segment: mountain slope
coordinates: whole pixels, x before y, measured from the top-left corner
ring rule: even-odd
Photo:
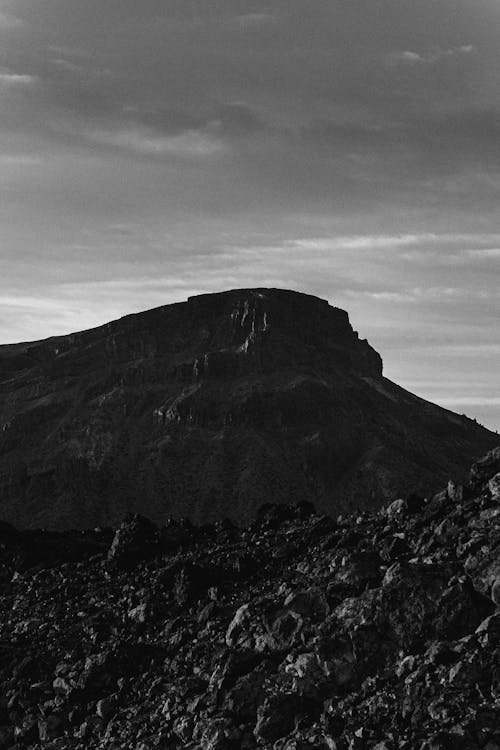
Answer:
[[[92,330],[42,341],[0,347],[0,517],[21,526],[64,528],[117,523],[127,511],[139,511],[161,522],[167,515],[187,515],[199,523],[227,516],[239,522],[248,520],[266,499],[282,502],[312,500],[323,510],[335,513],[355,507],[377,506],[409,486],[425,492],[451,477],[461,478],[462,467],[498,443],[499,438],[472,421],[419,399],[383,377],[381,357],[353,331],[346,313],[315,297],[284,290],[256,289],[201,296],[127,317]]]

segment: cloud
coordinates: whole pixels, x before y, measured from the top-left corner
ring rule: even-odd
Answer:
[[[437,343],[429,344],[424,342],[418,345],[418,349],[422,352],[427,352],[433,355],[439,354],[444,355],[448,354],[459,355],[461,359],[465,357],[472,358],[476,358],[481,355],[500,355],[500,344],[488,343],[471,344],[465,343],[448,343],[440,341]],[[406,347],[403,345],[399,347],[400,351],[411,351],[417,347],[413,342],[410,346]]]
[[[435,286],[430,286],[426,287],[414,287],[404,291],[387,290],[377,291],[354,289],[356,290],[345,290],[345,294],[356,297],[363,296],[369,299],[379,302],[386,302],[390,303],[395,302],[416,304],[426,300],[430,301],[435,300],[443,304],[457,300],[464,299],[468,300],[475,299],[489,299],[491,296],[489,292],[485,290],[472,290],[457,287]]]
[[[492,105],[482,108],[473,106],[427,110],[402,101],[399,113],[388,112],[384,115],[370,117],[372,122],[363,114],[350,121],[336,120],[315,121],[300,128],[294,144],[315,153],[334,160],[337,171],[349,176],[361,186],[370,182],[378,182],[379,189],[386,185],[389,192],[385,200],[397,199],[397,190],[438,190],[442,201],[448,195],[465,193],[472,199],[479,194],[478,186],[473,188],[472,182],[481,182],[483,194],[492,193],[500,187],[500,109]]]
[[[21,20],[9,13],[5,13],[0,10],[0,31],[4,29],[9,31],[20,27],[23,25]]]
[[[415,52],[411,51],[405,51],[396,55],[395,54],[396,59],[402,60],[402,61],[410,63],[418,63],[425,62],[425,58],[419,54]]]
[[[468,258],[473,261],[493,259],[500,259],[500,247],[492,247],[494,248],[472,249],[463,251],[463,254]]]
[[[222,150],[222,144],[209,134],[199,131],[188,131],[170,136],[162,136],[155,132],[144,129],[126,129],[114,131],[96,130],[86,134],[89,140],[99,145],[112,147],[138,154],[153,156],[170,156],[201,158],[206,158],[218,153]]]
[[[205,131],[215,136],[233,137],[250,136],[263,130],[267,127],[257,113],[243,102],[212,102],[197,111],[191,111],[187,109],[158,107],[145,108],[137,107],[124,107],[123,112],[138,126],[149,128],[161,134],[172,136],[190,132],[200,132]]]
[[[58,311],[61,307],[61,302],[46,296],[26,295],[20,294],[14,295],[0,294],[0,308],[7,308],[5,309],[17,308],[25,310],[42,311]]]
[[[264,25],[271,24],[276,22],[276,18],[273,14],[256,12],[252,13],[248,13],[237,15],[234,19],[235,24],[245,29],[257,27]]]
[[[474,54],[477,50],[473,44],[466,44],[444,49],[440,48],[436,48],[422,53],[411,50],[407,50],[393,54],[392,59],[413,65],[414,64],[436,64],[443,60],[457,58]]]
[[[0,69],[0,87],[9,87],[7,88],[22,86],[22,87],[33,84],[37,81],[37,77],[32,75],[15,73]]]
[[[308,250],[334,250],[338,249],[347,250],[374,250],[387,249],[420,245],[425,242],[434,241],[439,241],[440,237],[436,234],[422,233],[424,234],[380,235],[369,235],[326,237],[320,238],[309,238],[301,240],[293,240],[290,244],[297,248]]]
[[[214,117],[210,124],[212,128],[229,136],[250,136],[263,131],[268,128],[263,121],[255,111],[243,103],[234,102],[218,104],[215,109]]]
[[[241,143],[265,133],[268,128],[255,111],[241,102],[213,102],[197,111],[173,107],[128,105],[124,106],[98,95],[90,97],[88,92],[78,97],[79,85],[72,84],[63,109],[60,100],[61,85],[57,97],[57,104],[44,124],[47,132],[61,140],[87,147],[98,146],[109,149],[116,149],[134,155],[166,157],[196,158],[201,159],[215,156],[240,147]],[[52,81],[50,88],[55,89],[59,83]]]
[[[500,406],[500,397],[491,396],[493,397],[462,396],[460,397],[446,397],[444,398],[440,397],[437,399],[438,403],[444,406],[456,407],[465,406]]]
[[[176,276],[160,277],[144,277],[131,278],[122,278],[99,281],[95,280],[91,281],[68,283],[60,285],[58,289],[62,294],[72,296],[76,293],[80,294],[88,292],[97,293],[106,295],[114,292],[119,294],[127,290],[142,291],[155,290],[153,289],[164,290],[183,288],[187,285],[184,278]]]
[[[10,166],[24,166],[29,167],[41,164],[43,160],[39,156],[27,154],[18,154],[14,153],[4,154],[0,153],[0,165],[7,167]]]

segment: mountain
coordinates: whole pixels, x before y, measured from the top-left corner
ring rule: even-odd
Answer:
[[[245,289],[193,297],[183,302],[128,316],[89,331],[28,343],[0,346],[0,518],[26,528],[45,527],[57,529],[115,524],[129,511],[143,513],[160,523],[168,516],[188,516],[199,524],[227,516],[240,523],[247,522],[267,499],[280,503],[312,500],[319,509],[334,514],[351,509],[377,507],[409,486],[426,493],[451,477],[460,479],[467,464],[500,442],[498,437],[471,420],[424,401],[383,377],[381,357],[352,329],[347,313],[313,296],[277,289]]]
[[[140,515],[125,519],[119,528],[67,532],[17,531],[0,524],[0,747],[6,750],[75,749],[318,750],[498,750],[500,742],[500,448],[475,463],[465,485],[450,484],[426,501],[412,494],[381,509],[336,519],[315,513],[310,505],[265,505],[248,528],[241,529],[226,521],[200,527],[174,520],[159,528]]]

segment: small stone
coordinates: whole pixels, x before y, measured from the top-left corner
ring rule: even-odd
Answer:
[[[62,721],[59,716],[52,714],[45,719],[39,720],[38,724],[40,741],[45,741],[57,737],[61,732]]]
[[[489,480],[488,485],[489,490],[491,494],[493,500],[500,503],[500,472],[499,472]]]
[[[143,624],[147,621],[149,612],[148,604],[144,602],[129,610],[128,617],[134,622],[138,624]]]
[[[299,707],[300,702],[297,696],[283,694],[279,695],[269,696],[259,708],[257,714],[257,722],[254,731],[255,736],[258,740],[271,743],[287,735],[293,728],[295,724],[295,715]]]
[[[236,612],[232,620],[227,629],[225,639],[227,645],[232,646],[236,644],[239,635],[242,631],[245,625],[250,619],[250,609],[248,603],[240,607]]]
[[[182,716],[175,720],[173,727],[173,732],[184,744],[190,741],[193,735],[193,721],[192,717],[186,716]]]
[[[100,717],[105,720],[109,718],[114,714],[116,707],[117,701],[115,696],[109,696],[98,701],[96,707],[96,714]]]
[[[389,519],[392,520],[400,518],[405,515],[408,509],[407,503],[402,499],[400,498],[393,501],[386,509],[386,514]]]
[[[498,579],[494,581],[494,582],[491,589],[491,598],[497,608],[500,608],[500,579]]]
[[[454,482],[450,480],[447,487],[447,494],[449,499],[456,503],[461,503],[463,500],[463,486]]]

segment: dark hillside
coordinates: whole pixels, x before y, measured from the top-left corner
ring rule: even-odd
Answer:
[[[0,518],[24,527],[80,528],[116,524],[127,511],[140,512],[161,523],[167,516],[188,516],[197,523],[228,517],[240,523],[249,521],[268,498],[276,502],[311,501],[326,513],[378,506],[409,486],[428,492],[452,476],[460,478],[464,467],[498,443],[498,437],[472,421],[417,398],[383,377],[381,357],[351,327],[347,313],[316,297],[277,289],[252,289],[202,296],[121,319],[96,329],[36,342],[0,347]]]

